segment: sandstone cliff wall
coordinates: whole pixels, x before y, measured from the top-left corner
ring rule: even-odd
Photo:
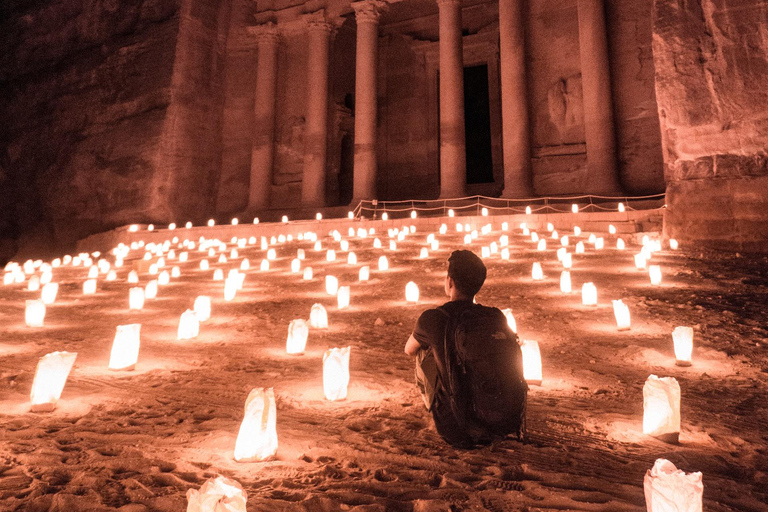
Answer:
[[[0,239],[5,239],[7,251],[12,253],[17,245],[33,250],[56,244],[67,245],[80,237],[98,230],[146,218],[158,201],[147,184],[154,179],[166,114],[171,101],[171,79],[179,22],[179,6],[175,0],[136,0],[124,2],[54,0],[34,3],[11,0],[2,3],[0,34],[3,50],[0,54],[0,111],[2,115],[2,167],[7,177],[0,198]]]
[[[656,87],[664,150],[665,170],[668,182],[667,195],[668,211],[666,229],[669,236],[711,247],[732,250],[768,250],[768,73],[768,2],[756,0],[702,0],[698,2],[684,2],[677,0],[655,0],[653,48],[656,72]]]

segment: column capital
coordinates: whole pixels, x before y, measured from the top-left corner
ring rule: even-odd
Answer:
[[[381,13],[385,11],[389,6],[386,2],[379,0],[360,0],[362,1],[353,2],[351,5],[355,12],[356,23],[378,23]]]
[[[258,44],[267,43],[277,44],[279,41],[280,36],[278,26],[273,22],[268,22],[259,25],[247,27],[247,31],[254,39]]]
[[[313,32],[318,31],[330,34],[334,28],[333,24],[327,20],[324,9],[322,9],[311,13],[302,15],[301,18],[309,32]]]
[[[461,2],[460,0],[435,0],[438,5],[438,7],[449,6],[460,6]]]

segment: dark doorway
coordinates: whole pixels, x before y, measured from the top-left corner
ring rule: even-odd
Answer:
[[[353,180],[354,158],[354,143],[353,136],[349,135],[343,135],[341,142],[340,163],[338,179],[339,193],[339,205],[347,205],[351,203],[353,194]]]
[[[487,64],[464,68],[465,131],[466,149],[466,184],[494,183],[493,171],[490,110],[488,71]]]

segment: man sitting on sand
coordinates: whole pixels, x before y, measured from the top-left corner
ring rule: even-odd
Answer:
[[[460,447],[469,447],[481,442],[486,430],[496,437],[521,429],[520,423],[524,413],[527,387],[522,377],[522,361],[516,335],[510,331],[500,310],[474,304],[474,298],[484,284],[487,272],[483,261],[470,250],[456,250],[449,257],[447,274],[445,280],[445,293],[451,300],[438,308],[426,310],[420,315],[413,332],[405,344],[404,353],[416,357],[416,380],[426,406],[432,414],[438,433],[450,444]],[[454,368],[459,366],[473,366],[478,369],[471,378],[458,376]],[[478,348],[466,347],[461,343],[468,343]],[[483,414],[483,408],[493,410]],[[470,414],[461,410],[472,409]],[[491,387],[490,394],[484,392]],[[452,381],[454,390],[449,389]],[[478,420],[477,414],[484,417]],[[457,336],[463,339],[456,341]]]

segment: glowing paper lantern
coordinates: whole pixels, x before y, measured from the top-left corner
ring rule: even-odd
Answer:
[[[267,252],[267,260],[269,260],[271,261],[276,259],[276,251],[274,248],[270,248]]]
[[[343,309],[348,307],[350,303],[350,286],[342,286],[338,288],[337,295],[337,303],[338,309]]]
[[[585,246],[583,241],[579,241],[576,245],[575,249],[575,253],[577,254],[581,254],[585,253]]]
[[[300,270],[301,264],[301,260],[297,258],[296,258],[291,261],[291,272],[294,273],[298,273]]]
[[[575,214],[579,212],[579,208],[577,204],[572,204],[572,209],[571,207],[572,213],[574,213]]]
[[[386,256],[381,256],[378,260],[378,267],[379,271],[384,271],[388,270],[389,266],[389,264],[388,260]]]
[[[384,212],[381,217],[383,221],[387,221],[388,219],[388,213],[386,212]]]
[[[237,290],[239,286],[239,280],[237,276],[234,276],[234,278],[229,278],[225,280],[224,297],[225,301],[230,301],[234,299],[236,295]]]
[[[542,381],[542,367],[540,349],[537,341],[531,340],[523,340],[520,344],[523,358],[524,376],[525,379],[529,384],[540,385]]]
[[[503,260],[509,260],[510,256],[510,252],[508,247],[505,247],[501,249],[500,254],[500,258]]]
[[[349,373],[349,359],[351,346],[341,348],[333,348],[326,351],[323,358],[323,386],[325,398],[331,401],[342,400],[347,397],[347,390],[350,378]]]
[[[505,316],[508,325],[511,330],[516,333],[517,331],[516,321],[513,314],[511,308],[507,308],[502,310],[502,312]]]
[[[678,241],[675,239],[669,239],[669,246],[671,250],[677,250],[679,246]]]
[[[628,307],[624,304],[622,300],[612,300],[614,314],[616,321],[618,330],[621,331],[629,330],[631,326],[630,313]]]
[[[3,283],[6,287],[7,286],[13,283],[15,278],[14,273],[12,272],[5,272],[3,278]]]
[[[472,239],[471,234],[466,234],[464,237],[464,243],[465,245],[469,245],[472,243]]]
[[[429,257],[429,254],[427,248],[421,248],[420,251],[419,258],[421,259],[425,259]]]
[[[211,315],[211,297],[202,295],[196,298],[194,302],[193,310],[199,322],[203,322],[209,320]]]
[[[111,370],[134,370],[138,359],[140,344],[140,332],[141,324],[130,324],[117,326],[116,333],[113,343],[108,368]]]
[[[569,269],[572,268],[572,254],[567,252],[563,255],[562,264],[565,269]]]
[[[618,238],[616,244],[617,251],[618,250],[624,250],[626,246],[624,241],[622,238]]]
[[[44,304],[49,305],[54,303],[56,298],[59,287],[58,283],[49,282],[42,287],[41,296],[41,300]]]
[[[673,336],[674,349],[676,361],[676,365],[681,366],[691,366],[692,353],[693,347],[693,329],[690,327],[679,326],[674,329],[672,334]]]
[[[560,281],[560,288],[562,293],[572,293],[572,286],[570,272],[568,271],[562,271]]]
[[[359,281],[367,281],[369,280],[370,268],[369,266],[364,266],[360,268],[359,273]]]
[[[410,214],[410,216],[413,220],[414,219],[417,217],[417,214],[415,210],[412,210]]]
[[[87,279],[83,284],[83,294],[86,295],[96,294],[97,283],[96,279]]]
[[[303,280],[312,280],[313,278],[313,271],[312,267],[307,267],[304,269],[303,276]]]
[[[170,281],[170,274],[165,270],[158,275],[158,280],[157,278],[158,285],[168,285]]]
[[[564,256],[567,252],[567,249],[564,247],[560,247],[562,248],[557,249],[556,256],[557,254],[557,259],[562,262]]]
[[[247,495],[239,483],[222,476],[216,476],[218,477],[207,480],[199,490],[191,489],[187,490],[187,499],[188,503],[186,512],[246,512],[246,507]]]
[[[486,258],[490,257],[491,252],[489,247],[485,247],[485,246],[481,248],[481,256],[482,258]]]
[[[31,393],[31,412],[49,412],[54,410],[57,401],[60,397],[69,374],[77,357],[77,353],[63,352],[57,351],[44,356],[39,360],[34,377]]]
[[[40,279],[37,275],[33,275],[30,279],[28,283],[28,288],[27,286],[28,291],[38,291],[40,288]]]
[[[348,255],[348,259],[347,263],[350,265],[356,265],[357,263],[357,258],[355,253],[354,252],[350,252]]]
[[[209,269],[209,263],[207,259],[202,259],[200,262],[199,268],[204,271]]]
[[[245,406],[244,418],[241,424],[234,449],[234,459],[239,462],[261,461],[273,456],[277,452],[278,444],[276,429],[276,409],[274,392],[273,388],[254,388],[249,394]]]
[[[325,278],[325,287],[328,294],[333,296],[337,294],[338,290],[338,279],[334,276],[328,274]]]
[[[622,203],[618,203],[618,211],[621,212],[625,212],[625,205]]]
[[[609,234],[616,234],[617,231],[615,226],[611,224],[610,226],[609,224]]]
[[[304,351],[306,346],[309,330],[307,323],[302,319],[295,319],[290,322],[288,331],[288,335],[286,345],[286,352],[289,354],[302,354]]]
[[[448,212],[448,216],[450,217],[454,217],[455,215],[454,211],[453,209],[449,209]]]
[[[262,271],[268,271],[270,267],[269,260],[265,259],[261,260],[260,269]]]
[[[42,300],[26,300],[25,305],[25,322],[28,327],[42,327],[44,324],[44,320],[46,312],[46,306]]]
[[[662,281],[662,276],[661,269],[659,265],[650,265],[648,271],[649,269],[649,274],[650,280],[652,285],[660,285]]]
[[[129,289],[129,310],[140,310],[143,308],[145,297],[145,292],[144,288],[140,287],[134,287]]]
[[[595,249],[600,250],[602,250],[604,247],[604,238],[600,237],[595,239]]]
[[[310,313],[310,326],[313,328],[325,329],[328,328],[328,318],[326,310],[322,304],[317,303],[312,305]]]
[[[525,212],[528,216],[529,215],[532,213],[532,210],[530,206],[527,206],[525,210]]]
[[[594,284],[590,282],[583,284],[582,289],[582,299],[583,305],[592,306],[597,305],[597,290]]]
[[[412,282],[408,282],[405,288],[405,297],[407,302],[418,302],[419,298],[419,289],[417,283],[410,281]]]
[[[538,242],[537,249],[538,251],[542,251],[546,250],[546,245],[547,247],[546,240],[544,239],[540,239]]]
[[[544,279],[543,272],[540,262],[534,262],[532,268],[532,279],[535,280],[540,280]]]
[[[329,261],[335,261],[336,259],[336,254],[334,250],[332,249],[328,249],[326,255],[326,260]]]
[[[182,340],[196,338],[199,334],[199,321],[194,311],[188,309],[181,315],[177,335],[177,339]]]
[[[696,472],[687,474],[679,469],[670,461],[663,459],[657,459],[652,469],[648,470],[644,478],[644,490],[647,512],[703,512],[703,493],[702,472]]]
[[[242,270],[244,271],[249,269],[250,267],[250,263],[248,258],[244,258],[241,262],[240,266],[240,270]]]
[[[676,379],[671,377],[660,378],[655,375],[650,375],[644,384],[643,393],[644,402],[643,429],[644,434],[660,437],[677,443],[680,429],[680,407],[681,393],[679,385]]]
[[[637,254],[634,257],[635,265],[637,269],[645,269],[646,267],[646,260],[645,256],[642,252]]]
[[[144,290],[144,295],[145,299],[155,299],[157,295],[158,285],[156,280],[152,280],[147,283]]]

